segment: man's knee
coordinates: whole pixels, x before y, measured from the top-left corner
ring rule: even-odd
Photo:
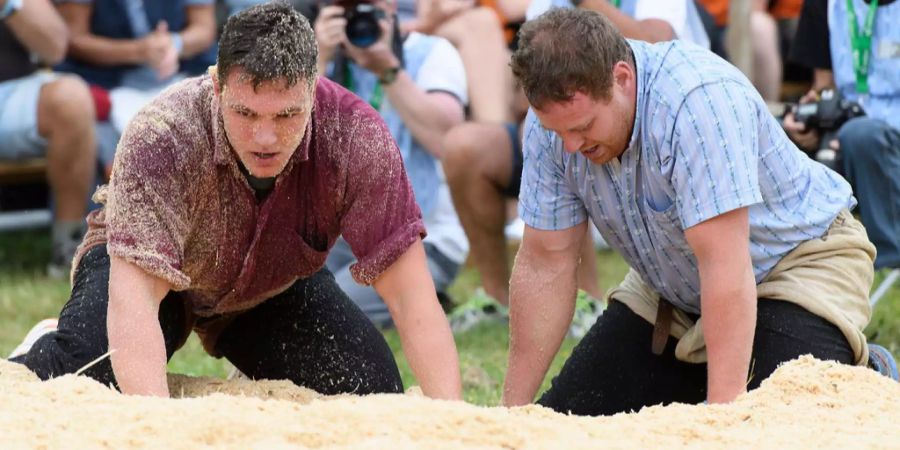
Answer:
[[[465,14],[466,21],[476,30],[486,30],[501,29],[503,25],[500,20],[496,12],[492,8],[484,6],[479,7],[468,10]]]
[[[74,76],[63,76],[42,87],[39,100],[38,117],[38,123],[42,134],[48,134],[49,130],[65,129],[90,130],[94,122],[94,109],[93,100],[87,84],[79,78]]]
[[[438,34],[447,39],[457,47],[466,42],[477,44],[476,38],[480,39],[489,34],[496,34],[502,37],[502,24],[498,16],[491,8],[485,7],[477,7],[466,11],[445,22],[438,30]]]
[[[442,162],[445,172],[448,178],[454,178],[471,170],[473,165],[478,162],[480,146],[477,139],[479,126],[469,122],[466,122],[455,127],[446,133],[443,141],[444,151]]]
[[[444,140],[445,153],[442,162],[448,180],[451,184],[460,179],[469,179],[473,176],[486,178],[496,183],[505,182],[503,174],[508,173],[512,157],[512,150],[508,135],[501,125],[488,125],[468,122],[455,127],[448,132]]]
[[[838,135],[841,151],[846,159],[856,161],[879,161],[890,148],[886,134],[891,127],[884,122],[876,119],[865,117],[859,117],[849,121],[840,128]]]

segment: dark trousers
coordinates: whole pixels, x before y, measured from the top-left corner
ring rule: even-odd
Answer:
[[[609,307],[576,347],[550,388],[537,402],[560,412],[582,415],[609,415],[621,412],[637,411],[646,406],[676,402],[694,404],[704,402],[707,391],[707,365],[682,362],[676,359],[674,353],[677,341],[670,336],[663,355],[654,355],[651,351],[653,326],[620,302],[612,301]],[[805,354],[811,354],[819,359],[854,364],[854,354],[846,339],[837,327],[797,305],[783,301],[760,299],[751,360],[748,389],[754,389],[782,363]]]
[[[324,394],[351,393],[402,393],[402,382],[392,353],[382,335],[337,285],[332,274],[324,269],[309,278],[299,280],[284,292],[237,316],[219,335],[215,349],[249,377],[260,379],[285,379]],[[14,360],[24,364],[42,379],[73,373],[108,350],[108,340],[106,327],[110,260],[104,245],[92,249],[82,258],[76,273],[71,297],[60,314],[58,330],[39,339],[28,353]],[[169,359],[191,331],[184,303],[179,292],[170,292],[160,304],[159,319],[165,342],[167,356]],[[83,373],[105,384],[116,384],[111,365],[108,358]]]

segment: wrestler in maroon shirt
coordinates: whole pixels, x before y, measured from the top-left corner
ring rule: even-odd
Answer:
[[[461,390],[455,346],[428,271],[421,239],[426,232],[396,145],[377,112],[342,87],[316,75],[317,47],[308,21],[283,3],[267,3],[230,17],[220,41],[217,66],[206,76],[190,79],[171,87],[138,114],[121,137],[110,186],[99,189],[95,198],[105,206],[88,218],[90,229],[74,261],[72,296],[60,315],[58,330],[40,336],[28,352],[16,358],[45,379],[75,371],[111,349],[111,357],[84,373],[104,383],[115,382],[124,393],[167,396],[166,362],[194,328],[211,354],[228,358],[240,371],[253,378],[286,379],[324,393],[402,392],[402,384],[392,353],[380,333],[337,285],[323,264],[330,247],[342,234],[359,260],[352,271],[358,283],[372,284],[388,304],[412,369],[427,396],[459,399]]]

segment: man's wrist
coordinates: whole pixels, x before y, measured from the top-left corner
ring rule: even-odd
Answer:
[[[175,48],[178,55],[181,56],[183,50],[184,44],[183,39],[180,34],[176,32],[172,32],[170,35],[172,46]]]
[[[381,71],[378,76],[379,83],[383,86],[388,86],[395,82],[399,74],[402,69],[398,64]]]
[[[16,13],[16,12],[22,8],[24,0],[6,0],[0,8],[0,20],[4,20]]]

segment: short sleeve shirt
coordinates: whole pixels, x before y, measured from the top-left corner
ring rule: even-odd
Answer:
[[[307,277],[322,269],[328,251],[340,234],[348,241],[358,261],[350,270],[357,281],[369,285],[425,232],[420,211],[415,202],[396,144],[378,114],[367,104],[338,85],[322,77],[317,81],[314,108],[303,139],[270,193],[260,204],[242,173],[224,134],[218,102],[208,75],[183,81],[159,96],[130,123],[120,142],[110,185],[97,192],[104,208],[89,215],[89,232],[76,260],[91,246],[106,243],[109,253],[139,266],[148,273],[165,280],[191,300],[195,313],[202,316],[245,310],[286,289],[297,279]]]
[[[696,259],[684,235],[685,230],[731,210],[748,206],[750,227],[750,254],[756,281],[761,281],[781,258],[801,243],[822,236],[839,212],[855,205],[849,184],[838,175],[808,158],[789,140],[749,81],[730,65],[706,50],[676,41],[652,45],[636,41],[628,41],[634,52],[637,76],[636,116],[631,142],[619,160],[596,166],[579,153],[565,153],[560,137],[542,127],[533,112],[527,117],[524,141],[524,167],[519,212],[526,224],[539,229],[558,230],[575,226],[590,217],[608,243],[663,297],[685,310],[699,314],[700,286]]]

